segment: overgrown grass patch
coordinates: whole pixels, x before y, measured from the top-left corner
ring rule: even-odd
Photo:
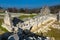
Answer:
[[[0,30],[6,32],[8,32],[8,30],[7,30],[0,25]]]
[[[4,17],[4,15],[0,15],[0,17]]]
[[[53,37],[57,40],[60,40],[60,30],[58,29],[51,28],[51,31],[48,31],[46,34],[46,36]]]
[[[32,18],[37,15],[33,15],[31,14],[29,15],[23,15],[19,17],[21,19],[28,18],[28,17]]]
[[[7,30],[1,26],[3,21],[3,19],[0,19],[0,34],[2,34],[6,32],[8,32],[8,30]]]

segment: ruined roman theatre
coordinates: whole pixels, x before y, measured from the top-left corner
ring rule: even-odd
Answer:
[[[12,28],[14,28],[16,32],[18,29],[19,28],[20,28],[24,30],[28,30],[34,33],[38,33],[43,32],[41,33],[48,32],[50,29],[51,31],[50,27],[57,28],[54,26],[58,26],[59,30],[60,28],[59,26],[60,26],[60,25],[57,25],[55,23],[57,20],[57,15],[53,14],[51,14],[49,8],[48,7],[42,8],[40,13],[38,13],[40,14],[34,17],[29,20],[27,20],[22,23],[18,22],[20,23],[16,24],[16,27],[14,26],[11,20],[12,20],[11,17],[11,16],[7,11],[5,16],[4,19],[4,23],[2,23],[2,26],[8,30],[10,32],[12,32]],[[60,13],[60,12],[58,13],[59,15]],[[60,18],[60,15],[59,16]]]

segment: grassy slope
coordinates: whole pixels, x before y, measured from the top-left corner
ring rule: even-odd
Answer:
[[[6,30],[6,29],[1,26],[3,21],[3,19],[0,19],[0,34],[2,34],[9,31]]]

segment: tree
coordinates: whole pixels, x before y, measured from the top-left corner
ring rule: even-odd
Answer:
[[[11,12],[17,13],[18,11],[18,9],[16,8],[9,8],[7,9],[10,13]]]
[[[10,8],[6,9],[10,12],[12,12],[12,8]]]
[[[19,12],[23,13],[24,12],[26,11],[22,8],[18,10],[20,11]]]

